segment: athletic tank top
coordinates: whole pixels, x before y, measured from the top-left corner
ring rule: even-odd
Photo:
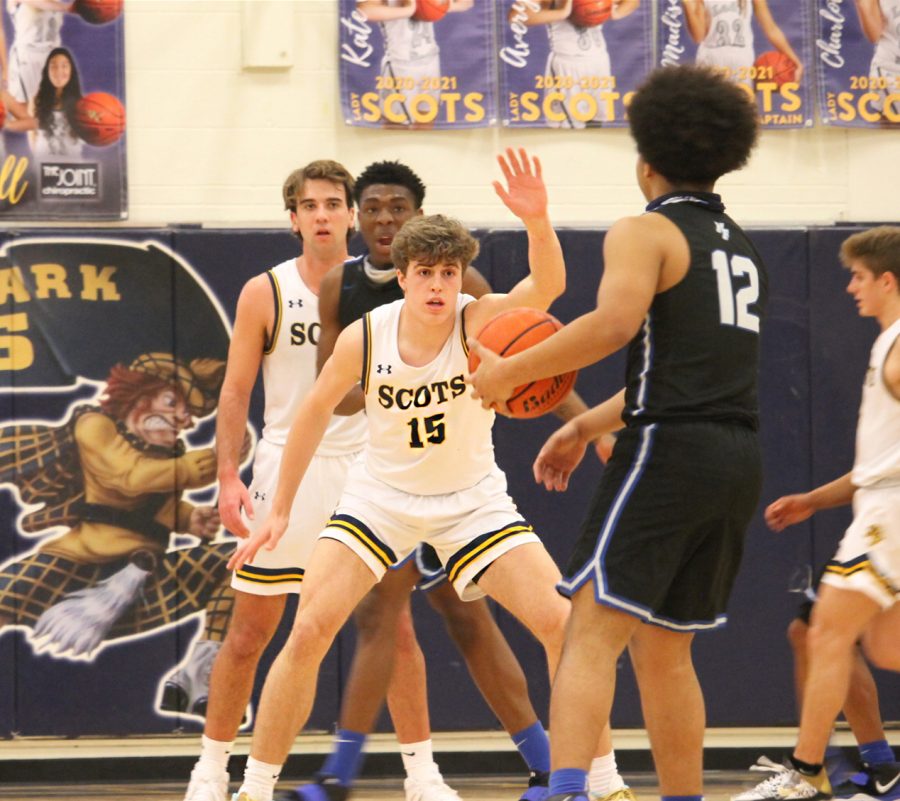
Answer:
[[[403,292],[396,278],[382,283],[376,283],[366,276],[364,265],[366,256],[359,256],[344,263],[340,293],[338,314],[341,328],[345,328],[368,312],[380,306],[403,298]]]
[[[708,420],[740,423],[756,429],[758,425],[758,390],[759,332],[768,294],[767,274],[761,258],[740,227],[727,216],[718,194],[677,192],[655,199],[646,210],[669,218],[683,232],[690,249],[690,266],[681,282],[656,296],[638,333],[628,346],[624,421],[630,425],[683,420]]]
[[[852,476],[854,487],[870,487],[881,482],[892,484],[900,483],[900,401],[889,392],[884,382],[883,366],[892,347],[900,347],[900,320],[898,320],[879,335],[872,347],[869,363],[864,382],[856,438],[856,453]]]
[[[381,22],[381,28],[384,41],[384,55],[387,60],[392,61],[409,62],[438,54],[440,49],[436,41],[434,31],[434,23],[406,18]]]
[[[263,439],[278,445],[284,445],[297,408],[317,379],[316,356],[319,329],[318,298],[307,286],[298,273],[295,259],[290,259],[269,270],[267,274],[271,282],[275,299],[275,319],[272,336],[264,352],[262,367],[265,401]],[[351,416],[333,416],[317,451],[318,455],[331,456],[350,454],[361,450],[366,438],[366,424],[363,411]]]
[[[468,356],[461,310],[474,299],[466,294],[458,297],[454,329],[438,355],[427,365],[414,367],[402,362],[398,347],[399,321],[404,301],[396,301],[367,313],[364,318],[364,344],[362,381],[369,427],[369,439],[364,452],[368,472],[385,483],[409,494],[426,495],[446,494],[472,487],[490,473],[495,464],[491,430],[494,418],[494,412],[482,408],[465,383]]]
[[[12,14],[14,30],[14,44],[18,47],[34,48],[48,51],[61,45],[60,31],[63,21],[63,11],[42,10],[30,5],[18,4]]]
[[[698,61],[713,64],[718,63],[714,52],[722,49],[747,51],[752,62],[754,49],[753,32],[751,24],[752,0],[705,0],[705,6],[710,15],[710,26],[706,36],[698,49]],[[705,60],[703,56],[709,56],[709,61]]]
[[[875,44],[875,48],[873,56],[873,63],[897,70],[900,66],[900,0],[880,0],[879,6],[885,20],[885,26],[881,36]]]
[[[579,27],[567,20],[546,24],[551,52],[555,55],[582,58],[587,58],[608,52],[601,25],[589,27]]]

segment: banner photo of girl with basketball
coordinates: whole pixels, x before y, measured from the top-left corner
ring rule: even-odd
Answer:
[[[419,129],[487,127],[496,123],[492,42],[493,0],[339,0],[340,86],[343,115],[347,125]]]
[[[660,0],[658,26],[658,65],[669,66],[690,63],[704,64],[722,71],[751,95],[758,104],[762,126],[768,128],[796,128],[812,126],[812,76],[806,68],[811,62],[810,0]]]
[[[7,52],[8,73],[6,85],[0,88],[0,219],[81,221],[124,219],[127,215],[124,86],[124,46],[122,13],[124,0],[4,0],[0,44]]]
[[[503,125],[511,127],[548,127],[557,128],[622,127],[627,125],[625,112],[630,94],[652,67],[652,3],[647,0],[505,0],[498,4],[497,35]]]
[[[847,127],[900,128],[900,0],[858,0],[845,9],[834,4],[833,0],[816,0],[816,63],[819,86],[819,110],[822,121],[827,124]]]

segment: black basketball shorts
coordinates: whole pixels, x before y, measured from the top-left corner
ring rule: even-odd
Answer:
[[[558,590],[569,597],[587,582],[593,582],[596,601],[668,628],[687,631],[712,628],[725,624],[727,603],[741,559],[746,529],[758,503],[761,487],[761,459],[756,432],[739,425],[708,422],[678,422],[631,427],[621,432],[594,496],[578,542]]]

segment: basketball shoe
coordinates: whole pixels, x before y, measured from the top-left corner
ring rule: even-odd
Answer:
[[[435,772],[425,777],[407,777],[404,781],[404,786],[406,801],[461,801],[459,794],[445,783],[442,776],[435,765]]]
[[[734,798],[741,798],[745,801],[822,801],[833,798],[833,792],[826,772],[823,768],[816,776],[808,776],[788,767],[783,767],[755,788]]]
[[[859,772],[851,776],[845,781],[834,788],[836,796],[842,798],[851,798],[858,795],[862,798],[871,797],[893,801],[900,798],[900,763],[895,762],[872,765],[864,764]]]
[[[273,801],[346,801],[351,789],[339,783],[334,776],[326,774],[317,774],[314,782],[296,787],[290,790],[276,791],[273,797]]]
[[[589,793],[589,797],[590,801],[637,801],[635,794],[629,786],[624,786],[604,796],[597,794]]]
[[[184,801],[227,801],[228,797],[229,774],[225,771],[213,772],[196,764],[191,773],[190,781],[184,797]]]
[[[550,775],[548,771],[532,771],[529,778],[528,787],[520,797],[519,801],[546,801],[549,794],[549,777]]]

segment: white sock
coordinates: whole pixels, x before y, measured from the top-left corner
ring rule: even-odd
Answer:
[[[197,764],[213,772],[220,772],[227,771],[229,758],[234,746],[234,741],[224,742],[215,740],[203,734],[201,741],[201,752]]]
[[[399,744],[404,768],[409,778],[422,779],[430,777],[439,772],[438,767],[434,761],[433,754],[432,739],[414,743]]]
[[[282,765],[270,764],[257,760],[251,756],[247,760],[243,782],[238,793],[244,792],[255,801],[272,801],[274,789],[279,777]]]
[[[589,774],[589,791],[593,795],[604,797],[627,786],[618,772],[614,751],[603,756],[594,758],[591,763]]]

